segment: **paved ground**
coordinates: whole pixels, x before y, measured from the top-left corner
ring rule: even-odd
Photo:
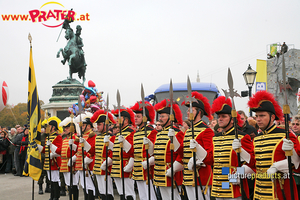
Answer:
[[[32,198],[32,189],[33,179],[30,177],[23,177],[15,176],[10,173],[6,174],[0,174],[0,184],[1,182],[0,191],[0,200],[31,200]],[[47,200],[51,197],[49,193],[44,193],[43,195],[39,195],[38,192],[38,185],[36,180],[34,183],[34,200]],[[83,192],[81,188],[80,187],[79,191],[80,197],[78,199],[83,200]],[[69,199],[68,195],[60,198],[60,200],[67,200]],[[118,195],[115,190],[115,199],[119,199]],[[139,200],[138,195],[137,196],[137,200]],[[45,184],[43,186],[45,189]]]

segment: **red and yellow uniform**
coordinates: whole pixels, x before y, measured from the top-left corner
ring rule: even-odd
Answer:
[[[52,152],[50,149],[50,153],[55,153],[60,155],[61,154],[62,138],[60,134],[56,131],[52,133],[50,133],[49,140],[52,144],[56,146],[57,148],[55,152]],[[45,154],[44,169],[45,170],[49,170],[49,149],[47,145],[46,144],[47,140],[45,140],[45,145],[42,152],[43,153]],[[59,166],[61,165],[61,158],[59,157],[55,157],[50,160],[51,164],[51,170],[59,170]]]
[[[78,141],[78,138],[73,133],[72,138],[69,136],[62,140],[61,155],[61,159],[60,172],[70,172],[70,167],[68,165],[69,160],[72,156],[76,154],[78,147],[79,142],[74,142],[77,146],[77,148],[76,149],[72,149],[72,155],[71,157],[71,152],[69,142],[70,139],[73,139],[74,141]],[[73,172],[74,170],[74,165],[73,167]]]
[[[171,166],[171,156],[170,143],[171,143],[170,139],[168,135],[169,130],[171,127],[169,126],[164,128],[161,132],[156,133],[156,131],[152,131],[148,139],[153,138],[152,133],[155,134],[154,153],[153,155],[155,159],[154,174],[154,185],[159,186],[166,187],[170,187],[174,185],[171,182],[171,178],[166,176],[166,172]],[[175,173],[174,178],[175,181],[178,186],[182,184],[183,176],[182,172],[180,171]],[[176,133],[175,137],[176,137],[179,143],[182,143],[184,137],[184,133],[178,129],[174,127],[173,128]],[[178,152],[174,152],[173,155],[173,161],[174,161],[179,158],[178,157]]]
[[[110,153],[111,160],[112,158],[113,164],[111,170],[111,177],[116,178],[122,178],[121,167],[121,153],[123,153],[123,167],[125,167],[128,163],[129,159],[134,157],[133,141],[133,137],[135,132],[133,129],[128,126],[126,126],[126,127],[122,129],[122,136],[132,145],[130,149],[127,153],[125,151],[121,152],[120,143],[118,140],[120,133],[119,133],[116,135],[111,137],[111,141],[114,143],[113,147],[113,151],[111,155]],[[124,172],[124,178],[130,178],[132,173]]]

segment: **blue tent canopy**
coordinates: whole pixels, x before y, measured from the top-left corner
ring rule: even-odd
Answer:
[[[213,83],[193,82],[195,83],[191,83],[192,89],[192,91],[212,91],[218,93],[219,93],[217,86]],[[187,91],[187,84],[186,82],[184,83],[173,83],[173,91]],[[164,84],[162,85],[156,89],[154,93],[168,92],[169,90],[170,84]]]

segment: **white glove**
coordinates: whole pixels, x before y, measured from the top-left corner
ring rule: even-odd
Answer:
[[[53,153],[51,151],[50,155],[50,159],[52,159],[56,157],[59,157],[59,154]]]
[[[79,141],[80,143],[84,143],[85,139],[81,137],[80,136]]]
[[[177,172],[182,171],[184,168],[181,163],[180,163],[177,161],[176,160],[173,164],[173,175]],[[169,168],[166,172],[166,176],[169,177],[171,177],[171,168]]]
[[[106,159],[102,164],[100,168],[105,171],[106,169]],[[112,159],[109,157],[108,156],[107,163],[108,167],[112,165]]]
[[[200,161],[201,162],[205,159],[207,155],[207,151],[199,144],[198,143],[195,139],[191,139],[190,142],[190,149],[192,149],[196,148],[196,159]]]
[[[37,145],[38,151],[41,153],[43,150],[43,146],[42,146],[38,144]]]
[[[72,151],[76,151],[77,147],[78,146],[74,144],[74,139],[70,139],[69,142],[69,146],[72,146]]]
[[[197,141],[195,139],[191,139],[190,142],[190,149],[194,149],[199,145]]]
[[[144,137],[143,140],[143,142],[145,145],[150,143],[151,141],[146,137]]]
[[[118,137],[119,142],[122,143],[123,143],[123,149],[127,154],[128,152],[131,148],[132,145],[121,135]]]
[[[173,128],[172,130],[170,127],[168,134],[169,137],[174,137],[175,136],[175,132]]]
[[[232,145],[232,149],[235,150],[241,148],[241,141],[238,139],[234,139]]]
[[[282,150],[285,151],[289,151],[293,149],[294,148],[294,144],[291,140],[287,140],[285,137],[283,140]]]
[[[91,148],[91,146],[84,138],[80,137],[79,139],[80,143],[84,143],[84,149],[87,153]]]
[[[188,169],[191,171],[193,171],[194,165],[193,157],[192,156],[189,160],[188,165]],[[196,159],[196,166],[201,166],[206,167],[206,165],[198,159]]]
[[[47,146],[50,146],[51,145],[51,141],[49,140],[47,140],[46,143]]]
[[[68,166],[70,167],[71,165],[71,161],[73,166],[73,164],[76,160],[77,156],[75,154],[70,160],[69,158]]]
[[[85,166],[86,165],[88,165],[94,160],[86,156],[84,159]]]
[[[131,157],[128,162],[126,166],[123,168],[124,172],[127,172],[128,173],[132,171],[133,170],[134,162],[134,158]]]
[[[149,147],[148,150],[148,154],[151,156],[154,152],[154,146],[152,142],[150,141],[151,140],[146,137],[143,138],[144,145],[147,145],[147,143]]]
[[[123,136],[124,135],[119,135],[118,140],[120,143],[123,143],[125,139]]]
[[[110,141],[110,136],[109,135],[105,135],[104,138],[104,143],[106,143]]]
[[[275,177],[275,174],[277,171],[276,167],[272,165],[267,171],[268,177],[272,178],[271,179],[272,181]]]
[[[155,161],[155,159],[153,155],[152,157],[151,157],[148,159],[149,163],[149,167],[154,165]],[[142,165],[145,170],[147,169],[147,161],[145,161],[141,162]]]

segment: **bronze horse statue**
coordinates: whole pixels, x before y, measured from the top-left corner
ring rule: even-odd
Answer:
[[[81,31],[81,27],[79,25],[75,28],[77,28],[76,35],[70,27],[66,29],[65,33],[65,37],[68,41],[68,42],[64,49],[62,48],[61,47],[57,53],[57,58],[61,57],[60,56],[60,52],[61,52],[64,59],[62,60],[61,61],[63,65],[68,61],[69,69],[69,75],[68,79],[72,79],[72,74],[77,72],[79,77],[81,80],[81,76],[83,80],[82,84],[84,84],[85,80],[86,65],[83,51],[82,49],[83,45],[82,40],[80,36]]]

